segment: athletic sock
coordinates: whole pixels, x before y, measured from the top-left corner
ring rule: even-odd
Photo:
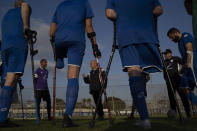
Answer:
[[[139,112],[141,120],[144,120],[149,118],[148,114],[147,107],[144,94],[144,87],[143,80],[141,76],[137,76],[133,77],[130,77],[129,80],[130,88],[132,97],[138,112]]]
[[[192,91],[190,91],[189,94],[187,94],[188,99],[193,103],[196,105],[197,105],[197,95],[196,97]]]
[[[7,120],[8,115],[11,104],[12,99],[13,95],[14,88],[13,87],[5,86],[4,86],[1,91],[0,98],[0,122],[3,122]]]
[[[79,80],[76,78],[72,78],[74,79],[69,79],[68,82],[67,86],[66,101],[66,114],[70,116],[71,117],[77,101],[79,88]]]

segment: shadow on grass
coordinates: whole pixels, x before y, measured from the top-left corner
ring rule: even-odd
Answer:
[[[132,126],[132,123],[135,121],[124,120],[124,118],[116,118],[114,122],[114,125],[111,126],[108,119],[103,120],[105,121],[100,121],[96,120],[95,127],[91,129],[89,128],[89,124],[91,120],[91,118],[87,118],[81,117],[83,118],[75,118],[73,119],[74,123],[78,124],[79,125],[78,127],[62,129],[62,119],[57,119],[56,121],[56,125],[53,125],[51,121],[44,120],[40,121],[40,126],[36,125],[35,121],[33,120],[17,121],[13,121],[21,125],[22,126],[17,128],[1,129],[0,127],[0,131],[90,131],[88,130],[93,131],[141,131],[145,130],[141,128],[136,128]],[[197,131],[197,120],[191,120],[187,121],[183,124],[180,124],[178,119],[173,119],[163,118],[159,117],[161,118],[151,118],[152,128],[150,131]]]
[[[160,118],[155,118],[151,119],[152,128],[148,130],[153,131],[197,131],[197,122],[196,120],[192,120],[186,121],[185,122],[181,124],[177,119]],[[120,122],[115,122],[115,124],[114,125],[109,127],[110,128],[105,129],[105,131],[141,131],[145,130],[143,128],[139,128],[132,126],[132,124],[134,121],[129,120],[125,120]]]

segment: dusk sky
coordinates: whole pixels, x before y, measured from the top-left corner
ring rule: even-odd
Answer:
[[[49,87],[52,87],[53,71],[53,56],[48,34],[49,30],[49,25],[54,12],[58,4],[64,0],[26,0],[32,6],[31,27],[32,29],[38,31],[38,40],[35,46],[39,51],[39,54],[35,58],[36,63],[36,67],[38,67],[39,61],[42,58],[48,58],[49,80]],[[192,18],[186,12],[184,6],[184,0],[160,0],[163,7],[164,13],[159,19],[159,23],[158,27],[160,44],[163,51],[167,48],[171,48],[174,55],[179,56],[177,45],[172,42],[167,38],[166,34],[169,28],[174,27],[179,28],[181,32],[187,32],[192,33]],[[105,16],[105,6],[106,0],[89,0],[92,6],[95,16],[93,20],[95,32],[97,33],[97,42],[101,50],[103,56],[100,60],[100,64],[104,69],[106,68],[111,51],[112,42],[113,38],[113,24]],[[130,92],[128,86],[128,78],[127,74],[122,72],[122,68],[120,59],[118,51],[117,51],[113,60],[113,61],[109,76],[109,83],[108,94],[111,96],[113,87],[113,94],[124,99],[130,99]],[[66,72],[67,68],[62,70],[58,70],[57,75],[57,87],[62,87],[57,89],[57,97],[60,97],[64,98],[66,92],[67,78]],[[31,72],[30,59],[28,58],[27,64],[25,69],[25,73],[22,79],[25,86],[28,93],[24,95],[31,96],[32,94],[32,83]],[[90,72],[89,61],[95,58],[92,56],[91,44],[87,38],[86,48],[86,52],[84,58],[83,64],[81,70],[81,74],[86,73]],[[0,24],[4,14],[11,8],[13,8],[14,0],[0,0]],[[80,76],[80,89],[79,98],[90,97],[89,92],[89,87],[83,83],[81,75]],[[151,79],[152,84],[165,84],[162,73],[151,74],[152,81]],[[67,64],[66,58],[64,63]],[[52,88],[49,89],[52,91]],[[1,40],[1,34],[0,37]]]

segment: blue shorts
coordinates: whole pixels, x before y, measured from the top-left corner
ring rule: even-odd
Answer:
[[[150,73],[161,72],[162,70],[162,65],[160,56],[158,48],[155,44],[131,44],[131,45],[124,47],[119,50],[119,53],[120,55],[123,68],[123,71],[127,72],[127,68],[135,66],[139,66],[144,72]]]
[[[15,48],[7,48],[9,49],[4,50],[1,55],[2,59],[2,63],[3,75],[5,77],[7,73],[14,73],[22,75],[24,72],[24,68],[26,63],[28,52],[28,50],[26,50]]]
[[[76,42],[63,42],[65,43],[61,43],[55,44],[55,50],[57,58],[68,58],[68,65],[81,66],[83,60],[84,52],[85,54],[85,49],[86,45],[82,43]]]
[[[181,76],[181,81],[179,87],[182,88],[188,88],[192,90],[196,87],[196,85],[192,70],[189,68],[187,68],[184,73],[182,77]]]

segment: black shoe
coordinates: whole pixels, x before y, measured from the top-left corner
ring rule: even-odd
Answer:
[[[15,123],[13,123],[7,120],[8,121],[2,122],[0,122],[0,128],[7,128],[17,127],[21,126]]]
[[[71,119],[66,113],[64,116],[64,118],[62,126],[64,128],[73,127],[77,127],[79,125],[74,124]]]
[[[100,121],[104,120],[104,117],[102,116],[98,116],[98,120]]]

